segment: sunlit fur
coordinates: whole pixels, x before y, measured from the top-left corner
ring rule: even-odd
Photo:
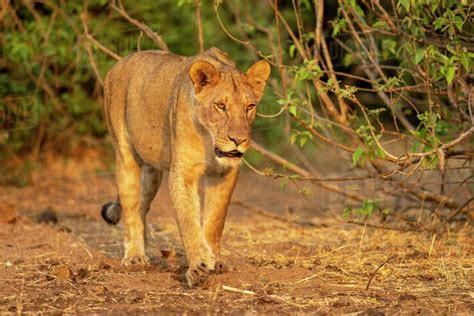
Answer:
[[[242,163],[242,159],[240,158],[234,158],[218,157],[216,156],[215,158],[218,164],[222,167],[221,171],[224,171],[225,169],[232,168],[238,168]]]
[[[219,78],[218,82],[209,87],[198,88],[199,92],[195,94],[195,105],[196,113],[199,123],[208,131],[212,141],[212,147],[216,147],[223,152],[230,152],[236,150],[244,154],[250,147],[251,143],[251,127],[256,115],[256,107],[263,93],[264,83],[265,78],[259,80],[249,75],[241,72],[235,68],[235,64],[229,59],[227,55],[221,52],[217,52],[210,57],[203,58],[203,60],[213,65],[219,73]],[[237,158],[217,157],[216,155],[215,159],[221,167],[235,168],[241,165],[241,159]],[[267,64],[257,64],[255,68],[259,68],[264,67],[263,71],[269,69]],[[243,140],[243,143],[237,145],[231,138]],[[218,105],[223,105],[226,109],[221,109]],[[254,71],[262,71],[260,68]],[[214,149],[208,148],[208,152]],[[207,66],[204,71],[208,71]],[[253,105],[251,109],[248,108]]]

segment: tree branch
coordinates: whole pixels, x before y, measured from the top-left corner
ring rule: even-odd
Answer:
[[[118,1],[119,6],[116,5],[116,0],[110,1],[110,6],[124,18],[132,24],[144,32],[153,42],[157,44],[159,48],[168,52],[168,48],[166,44],[163,40],[162,37],[155,32],[149,27],[143,23],[131,17],[126,11],[121,1],[119,0]]]

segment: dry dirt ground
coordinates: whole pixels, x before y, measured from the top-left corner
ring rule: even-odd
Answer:
[[[183,281],[185,262],[166,183],[156,198],[149,215],[151,241],[149,251],[153,258],[153,264],[145,268],[125,268],[120,265],[123,250],[121,244],[121,225],[109,226],[100,219],[100,206],[116,196],[113,175],[110,171],[97,170],[95,162],[102,157],[89,157],[81,162],[61,161],[49,165],[47,169],[34,174],[32,184],[23,188],[8,186],[0,187],[0,249],[0,313],[40,312],[45,313],[107,313],[180,312],[285,313],[306,312],[326,314],[358,313],[371,314],[415,313],[472,314],[474,310],[474,237],[473,228],[461,223],[446,234],[439,236],[423,233],[393,231],[346,224],[336,213],[321,211],[320,201],[328,202],[326,192],[317,192],[311,197],[303,197],[292,187],[281,189],[279,184],[247,172],[242,174],[233,200],[253,206],[249,208],[235,203],[231,205],[223,241],[223,256],[232,268],[227,274],[213,276],[202,288],[189,289]],[[259,209],[284,216],[284,209],[313,225],[294,224],[279,220]],[[8,209],[16,210],[16,214],[7,214]]]

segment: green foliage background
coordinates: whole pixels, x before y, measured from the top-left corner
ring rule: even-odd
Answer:
[[[0,159],[14,156],[38,158],[40,151],[57,148],[63,152],[83,139],[100,140],[107,134],[101,116],[101,90],[93,72],[85,47],[86,40],[80,16],[86,12],[90,33],[101,43],[121,56],[125,56],[139,49],[157,49],[156,45],[110,7],[107,0],[61,1],[23,2],[13,1],[3,13],[3,24],[0,69],[0,112],[2,116],[0,136]],[[450,0],[396,1],[398,18],[401,22],[400,36],[393,32],[385,20],[379,18],[368,9],[367,1],[325,1],[324,29],[330,36],[339,37],[349,31],[347,21],[338,8],[342,3],[361,17],[375,32],[382,63],[396,68],[385,81],[377,80],[372,84],[372,89],[384,91],[414,84],[413,70],[421,66],[432,74],[434,88],[444,91],[456,76],[472,72],[473,47],[466,47],[466,37],[472,34],[472,17],[467,2]],[[235,8],[251,16],[255,22],[276,37],[274,12],[266,1],[213,1],[202,1],[202,18],[205,48],[216,46],[228,52],[241,68],[245,69],[258,58],[226,35],[218,23],[213,4],[218,4],[222,20],[229,32],[239,37],[244,32],[262,56],[272,57],[272,44],[266,34],[250,23],[237,20],[231,13]],[[197,29],[195,15],[195,2],[191,0],[125,1],[124,5],[130,15],[146,24],[163,37],[170,50],[178,54],[191,55],[198,53]],[[305,83],[316,79],[324,81],[326,91],[334,90],[334,81],[323,74],[318,64],[298,58],[294,42],[281,28],[283,59],[293,77],[287,96],[279,97],[269,88],[259,109],[260,113],[275,113],[283,106],[287,106],[290,113],[296,116],[305,105],[300,97]],[[427,96],[422,94],[415,112],[411,107],[401,108],[410,118],[416,130],[414,135],[419,138],[417,148],[431,149],[429,137],[437,137],[427,133],[427,123],[432,115],[444,139],[449,128],[459,131],[464,125],[452,120],[455,110],[439,106],[434,113],[427,113]],[[360,113],[355,109],[351,118],[352,125],[366,145],[357,147],[353,164],[364,158],[380,157]],[[279,147],[281,143],[274,140],[284,137],[285,115],[269,119],[258,119],[254,130],[260,138],[271,140],[270,146]],[[311,46],[314,41],[314,17],[313,1],[300,1],[302,22],[307,26],[300,35],[303,44]],[[345,53],[335,57],[336,71],[352,72],[360,63],[354,53]],[[99,72],[103,77],[115,61],[92,44]],[[297,25],[291,1],[279,1],[279,9],[290,25]],[[289,141],[304,146],[311,134],[304,130],[293,128],[292,135],[285,135]],[[382,113],[379,100],[368,99],[366,105],[386,119],[392,118],[388,111]],[[343,97],[350,97],[358,88],[356,84],[334,92]],[[354,40],[346,37],[343,42],[357,53],[362,53]],[[311,87],[312,101],[318,111],[317,91]],[[273,69],[273,79],[280,83],[277,69]],[[328,128],[317,124],[318,129]]]
[[[30,9],[20,3],[14,2],[11,6],[18,18],[18,22],[9,14],[5,14],[3,23],[0,91],[3,131],[0,140],[0,159],[16,155],[24,155],[47,148],[58,148],[63,151],[85,136],[99,139],[107,135],[101,116],[101,90],[97,83],[84,47],[83,29],[80,16],[86,9],[86,4],[79,1],[32,3]],[[162,36],[171,51],[184,55],[194,55],[199,52],[193,1],[169,1],[127,1],[125,6],[129,14],[145,23]],[[137,50],[140,31],[109,8],[107,0],[94,0],[87,3],[88,21],[90,32],[96,39],[119,55],[125,56]],[[218,25],[211,2],[205,1],[202,6],[202,16],[205,48],[216,46],[228,52],[243,70],[256,60],[245,52],[244,48],[231,41]],[[94,54],[100,72],[103,77],[115,61],[94,46]],[[251,11],[263,22],[271,22],[272,12],[267,7],[254,4]],[[157,49],[156,45],[144,35],[140,40],[140,49]],[[261,39],[256,39],[262,50],[270,44]],[[222,9],[222,19],[228,21],[228,14]],[[271,104],[271,94],[264,103]],[[233,23],[228,23],[229,31],[234,28]]]

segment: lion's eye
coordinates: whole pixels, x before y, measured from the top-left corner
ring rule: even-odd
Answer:
[[[216,103],[215,106],[220,110],[225,111],[226,109],[226,107],[224,103]]]
[[[255,104],[249,104],[247,107],[247,111],[249,111],[253,110],[256,106]]]

